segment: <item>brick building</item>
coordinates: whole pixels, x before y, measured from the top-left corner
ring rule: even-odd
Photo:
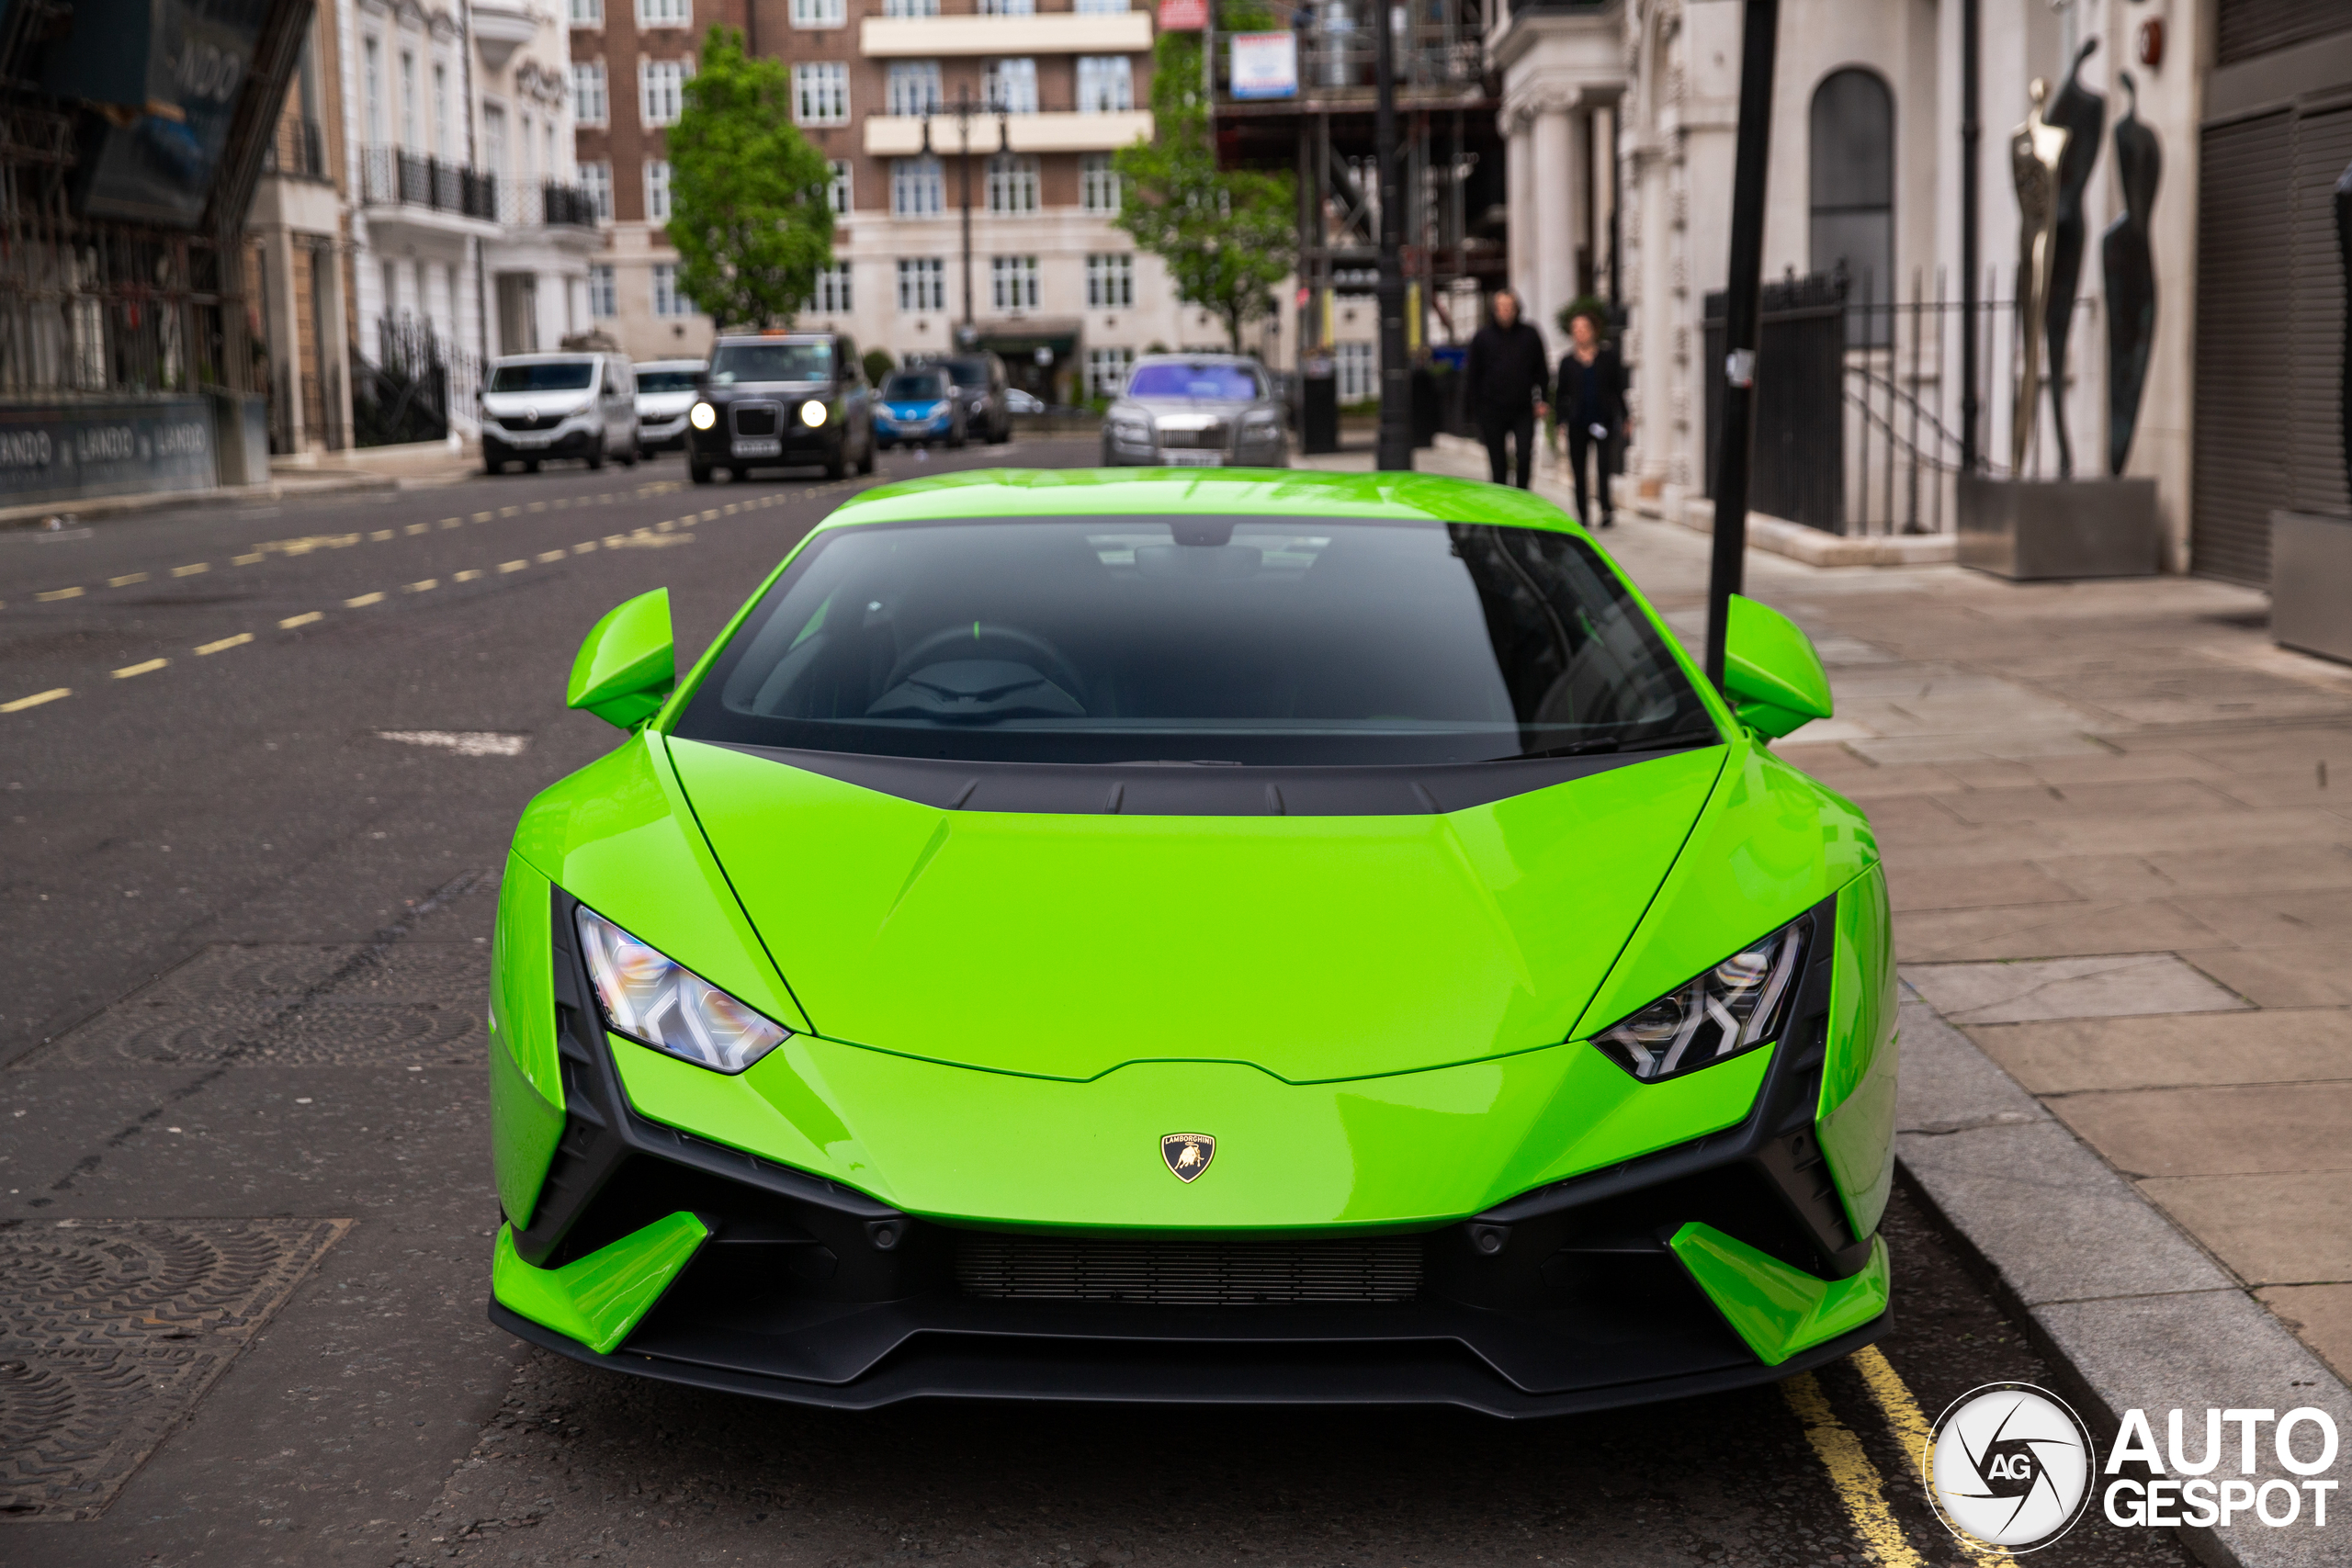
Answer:
[[[1153,130],[1148,108],[1153,17],[1125,0],[570,0],[579,164],[591,189],[611,205],[611,246],[591,266],[591,307],[636,358],[702,355],[714,327],[675,288],[675,257],[661,228],[669,195],[662,128],[674,121],[698,40],[712,24],[743,28],[752,51],[783,61],[791,73],[795,120],[834,167],[835,263],[799,321],[837,327],[895,355],[951,348],[967,318],[977,342],[1001,354],[1017,380],[1044,396],[1069,399],[1112,381],[1146,347],[1222,347],[1222,331],[1204,313],[1176,305],[1162,267],[1114,225],[1119,197],[1110,155]],[[967,144],[972,235],[967,286],[962,225]]]

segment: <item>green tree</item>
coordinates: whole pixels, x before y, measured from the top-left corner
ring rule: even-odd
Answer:
[[[667,135],[672,176],[672,211],[666,231],[680,258],[678,283],[682,291],[723,326],[753,328],[786,322],[814,293],[816,274],[831,265],[833,219],[828,197],[831,175],[827,163],[792,124],[788,72],[778,61],[747,56],[740,31],[714,26],[704,41],[697,74],[685,85],[682,116]]]
[[[1164,31],[1155,42],[1151,95],[1156,138],[1121,150],[1114,162],[1125,189],[1118,225],[1166,265],[1180,299],[1220,317],[1234,352],[1239,353],[1245,328],[1278,308],[1272,289],[1295,268],[1296,240],[1294,175],[1218,168],[1204,89],[1201,33]],[[1249,28],[1271,25],[1271,14],[1255,5],[1227,5],[1221,27]]]

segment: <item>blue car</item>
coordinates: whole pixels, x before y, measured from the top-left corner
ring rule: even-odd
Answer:
[[[956,398],[947,372],[943,368],[928,367],[896,371],[885,380],[874,414],[875,437],[880,446],[943,444],[955,449],[964,446],[967,436],[966,416],[962,401]]]

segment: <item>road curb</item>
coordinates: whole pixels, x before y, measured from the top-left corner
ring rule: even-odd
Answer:
[[[2006,1308],[2025,1324],[2045,1359],[2064,1371],[2068,1395],[2111,1443],[2125,1410],[2146,1411],[2161,1446],[2171,1409],[2187,1411],[2191,1452],[2202,1445],[2197,1426],[2207,1407],[2322,1408],[2352,1438],[2352,1391],[2238,1280],[1906,984],[1901,1007],[1902,1078],[1897,1114],[1897,1177],[1957,1241]],[[2324,1529],[2240,1520],[2227,1529],[2179,1527],[2179,1538],[2211,1568],[2312,1568],[2342,1561],[2341,1531],[2352,1529],[2352,1515]],[[2261,1479],[2287,1479],[2263,1440]]]

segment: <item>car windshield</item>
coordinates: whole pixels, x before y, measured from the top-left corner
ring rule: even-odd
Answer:
[[[935,400],[948,395],[944,378],[936,373],[900,373],[892,374],[884,384],[881,394],[886,400],[899,401]]]
[[[1162,363],[1144,365],[1134,372],[1126,395],[1140,399],[1194,399],[1226,400],[1255,400],[1262,395],[1257,375],[1248,367],[1237,365]]]
[[[488,390],[494,393],[544,392],[584,389],[590,386],[594,368],[592,361],[562,361],[500,365],[493,367]]]
[[[835,752],[1023,762],[1213,762],[1283,765],[1459,762],[1713,743],[1719,738],[1705,706],[1621,581],[1580,538],[1542,530],[1415,521],[1136,516],[853,525],[818,534],[747,617],[688,705],[676,733],[685,738]]]
[[[832,351],[830,342],[722,344],[714,351],[708,378],[715,386],[742,382],[790,382],[824,380],[831,375]]]
[[[695,387],[699,373],[696,369],[669,369],[665,370],[639,370],[636,374],[636,388],[639,393],[665,393],[692,391]]]
[[[986,387],[990,379],[988,361],[983,358],[962,358],[944,362],[943,367],[947,370],[956,386],[968,388]]]

